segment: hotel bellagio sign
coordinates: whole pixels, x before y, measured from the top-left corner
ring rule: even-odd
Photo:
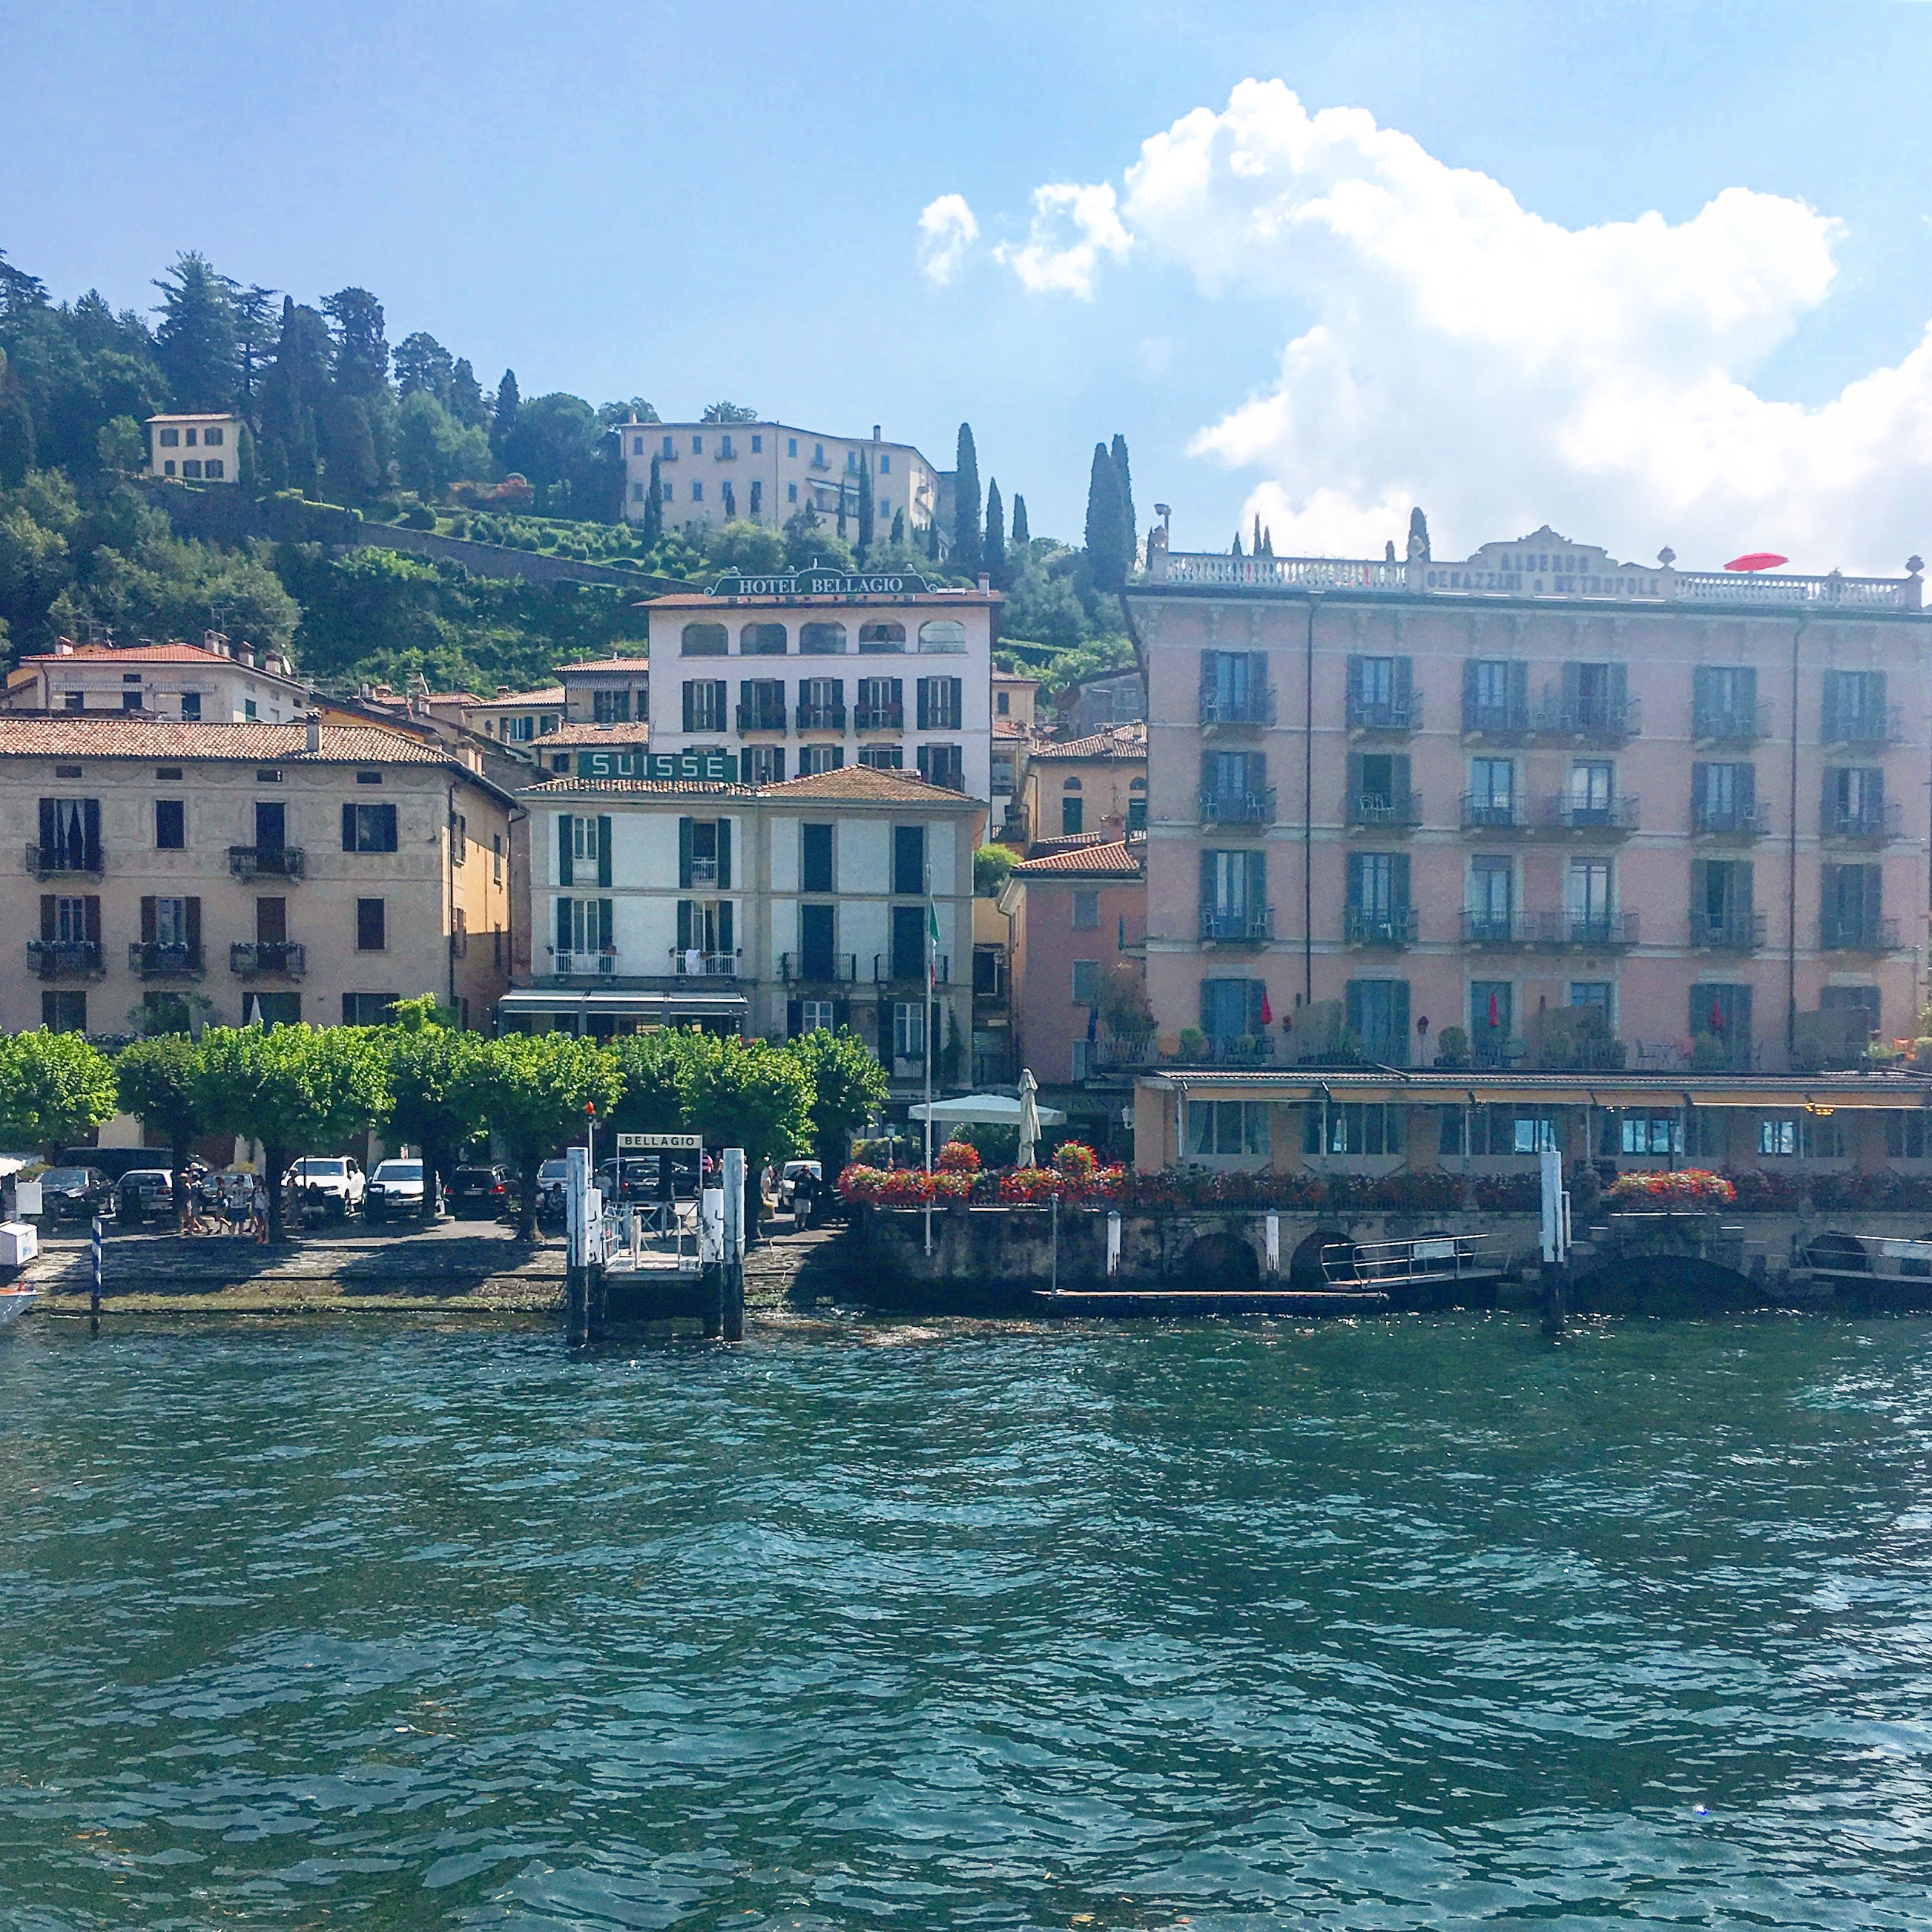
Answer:
[[[848,598],[878,596],[910,597],[927,595],[930,588],[922,575],[912,572],[845,572],[815,566],[803,571],[761,574],[731,572],[719,578],[709,594],[721,599],[808,597]]]
[[[669,782],[736,783],[740,774],[738,754],[719,749],[694,748],[670,752],[650,752],[634,748],[578,751],[576,776],[584,778],[612,780],[643,780]]]

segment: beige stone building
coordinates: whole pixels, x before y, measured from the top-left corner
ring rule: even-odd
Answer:
[[[151,454],[149,475],[158,478],[224,484],[239,482],[239,418],[230,412],[157,415],[147,419]]]
[[[375,726],[190,724],[0,715],[0,901],[13,914],[16,970],[0,980],[0,1027],[10,1032],[41,1027],[113,1035],[179,1022],[373,1022],[394,999],[433,992],[469,1024],[489,1025],[513,946],[510,796],[446,749]]]
[[[53,651],[24,657],[8,675],[0,706],[8,711],[125,716],[191,722],[288,724],[303,717],[310,700],[308,691],[281,653],[210,634],[201,645],[179,642],[125,646],[61,640]]]

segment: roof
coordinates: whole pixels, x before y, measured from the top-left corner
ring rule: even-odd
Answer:
[[[268,669],[259,662],[251,665],[205,646],[172,640],[164,644],[124,646],[80,643],[65,651],[42,652],[21,658],[19,665],[70,664],[79,662],[133,664],[194,664],[244,671],[254,675],[293,682],[284,673]]]
[[[548,792],[620,796],[674,796],[755,797],[784,801],[837,802],[940,806],[982,809],[982,802],[901,771],[854,766],[769,784],[685,780],[596,779],[562,775],[523,788],[522,796]],[[538,748],[550,742],[548,737],[532,742]]]
[[[1786,1075],[1461,1071],[1436,1069],[1407,1072],[1385,1067],[1246,1069],[1174,1066],[1142,1076],[1140,1084],[1164,1090],[1274,1098],[1282,1102],[1323,1097],[1406,1100],[1412,1104],[1571,1104],[1612,1108],[1682,1105],[1688,1097],[1700,1107],[1797,1107],[1815,1100],[1838,1107],[1919,1108],[1932,1102],[1932,1078],[1910,1072],[1842,1071]]]
[[[145,419],[146,423],[175,423],[224,422],[237,419],[234,411],[206,412],[164,413],[154,415]]]
[[[604,724],[578,722],[562,723],[556,730],[521,742],[520,746],[535,754],[558,747],[596,746],[614,744],[644,744],[649,741],[650,726],[644,722]]]
[[[142,721],[106,715],[0,713],[0,755],[365,764],[404,763],[447,766],[473,776],[444,750],[382,725],[320,726],[320,751],[308,751],[306,724],[187,723]]]
[[[1144,761],[1148,755],[1145,724],[1136,722],[1116,726],[1081,739],[1064,742],[1046,741],[1035,745],[1032,754],[1034,760],[1070,759],[1093,761],[1102,760]]]
[[[1037,686],[1042,682],[1042,680],[1023,673],[1003,670],[995,667],[992,674],[993,682],[1013,685],[1028,685]]]
[[[650,662],[646,656],[572,662],[556,665],[557,675],[566,678],[574,674],[594,673],[613,674],[647,672]]]
[[[996,738],[1024,740],[1034,734],[1024,721],[1016,718],[995,715],[992,722],[992,736]]]
[[[531,691],[473,698],[465,693],[458,700],[470,708],[512,707],[521,706],[562,706],[566,694],[560,685]]]
[[[1144,877],[1144,842],[1116,842],[1076,845],[1024,860],[1012,868],[1013,875],[1100,877],[1138,880]]]

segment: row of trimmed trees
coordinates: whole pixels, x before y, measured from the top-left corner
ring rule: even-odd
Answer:
[[[621,1131],[701,1132],[708,1144],[742,1146],[754,1173],[765,1161],[812,1151],[836,1172],[853,1136],[878,1110],[887,1095],[884,1069],[850,1031],[814,1034],[782,1045],[691,1032],[656,1031],[600,1043],[565,1034],[492,1036],[458,1030],[428,996],[400,1004],[394,1024],[375,1028],[289,1026],[217,1028],[135,1042],[110,1057],[77,1035],[40,1032],[0,1039],[0,1144],[57,1151],[78,1143],[117,1110],[136,1115],[150,1138],[170,1148],[178,1217],[185,1206],[183,1173],[192,1145],[206,1135],[236,1135],[263,1146],[271,1242],[286,1239],[281,1176],[292,1160],[379,1129],[388,1144],[419,1148],[428,1174],[441,1171],[487,1133],[497,1137],[521,1175],[518,1233],[534,1237],[539,1165],[583,1132],[588,1119]]]

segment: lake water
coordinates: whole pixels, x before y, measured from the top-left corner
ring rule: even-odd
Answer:
[[[1932,1324],[1775,1320],[1588,1328],[1557,1349],[1507,1318],[1046,1328],[799,1322],[759,1328],[742,1352],[686,1344],[568,1358],[549,1332],[340,1323],[86,1334],[36,1317],[0,1340],[0,1928],[700,1928],[1720,1926],[1924,1927],[1932,1914]]]

